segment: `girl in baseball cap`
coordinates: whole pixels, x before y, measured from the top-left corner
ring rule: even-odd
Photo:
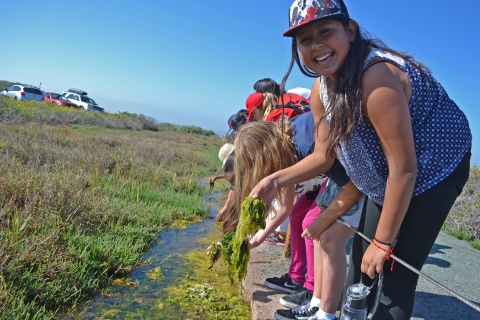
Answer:
[[[412,313],[418,276],[401,265],[395,265],[395,271],[387,253],[395,249],[395,254],[418,269],[422,267],[451,208],[466,182],[470,171],[471,133],[467,118],[428,69],[410,55],[391,49],[378,39],[373,38],[360,30],[358,23],[350,18],[343,0],[295,0],[289,10],[289,28],[283,35],[292,38],[292,59],[289,70],[282,82],[283,89],[295,62],[305,76],[316,78],[312,88],[310,105],[316,125],[315,150],[312,154],[290,167],[274,173],[260,181],[251,192],[254,197],[260,196],[268,204],[279,189],[315,176],[328,170],[337,157],[354,184],[368,197],[358,230],[374,241],[369,245],[358,236],[354,238],[345,288],[360,281],[362,272],[373,279],[376,273],[383,274],[383,285],[378,290],[379,302],[372,319],[409,319]],[[315,316],[319,319],[333,319],[341,292],[332,287],[329,293],[315,285],[314,297],[321,298],[321,308]],[[370,299],[368,308],[372,310],[374,299]],[[378,296],[373,291],[371,297]]]

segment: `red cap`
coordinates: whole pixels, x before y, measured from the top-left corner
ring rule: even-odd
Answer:
[[[248,97],[246,101],[246,106],[248,113],[247,121],[248,123],[251,119],[253,114],[253,111],[263,104],[264,100],[263,94],[259,92],[255,92]]]

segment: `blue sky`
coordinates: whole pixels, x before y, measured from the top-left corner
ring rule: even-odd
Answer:
[[[0,13],[0,79],[37,85],[42,82],[42,90],[60,92],[72,87],[83,89],[107,111],[115,113],[121,111],[144,114],[163,122],[185,125],[195,125],[218,132],[226,132],[228,117],[244,107],[246,97],[252,92],[255,80],[268,77],[280,82],[290,62],[290,41],[280,35],[288,28],[287,12],[292,0],[238,1],[164,1],[86,0],[79,2],[45,0],[39,1],[27,0],[20,3],[3,4]],[[478,101],[480,66],[478,59],[480,52],[477,21],[480,15],[480,1],[472,0],[458,2],[442,0],[426,1],[345,0],[351,16],[363,27],[395,49],[408,52],[427,65],[468,117],[473,133],[473,163],[480,163],[480,128],[475,121],[480,121]],[[310,88],[314,81],[295,70],[287,83],[287,89],[300,86]]]

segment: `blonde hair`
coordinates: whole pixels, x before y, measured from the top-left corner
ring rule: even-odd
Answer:
[[[235,173],[235,202],[238,212],[243,201],[251,192],[258,182],[267,176],[285,168],[289,167],[298,162],[295,146],[292,139],[293,129],[291,124],[284,124],[282,132],[282,124],[276,122],[256,121],[245,124],[241,127],[235,140],[235,148],[236,152],[234,169]],[[280,189],[276,196],[277,199],[282,199],[281,195],[282,191]]]
[[[263,119],[266,119],[270,112],[276,108],[277,106],[278,99],[277,96],[271,93],[266,92],[266,93],[262,94],[264,95],[263,108],[264,115]]]

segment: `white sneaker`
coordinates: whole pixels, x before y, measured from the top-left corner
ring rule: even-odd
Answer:
[[[324,317],[320,317],[316,315],[318,314],[315,314],[311,316],[307,319],[310,320],[330,320]],[[337,319],[336,317],[335,319]]]

